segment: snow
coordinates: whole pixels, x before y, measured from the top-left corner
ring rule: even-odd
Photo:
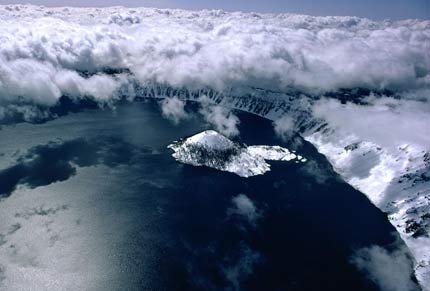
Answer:
[[[371,202],[388,215],[388,219],[397,230],[415,259],[415,274],[420,284],[424,290],[429,290],[430,282],[430,252],[429,219],[425,217],[430,213],[430,180],[422,179],[430,169],[426,166],[425,157],[426,149],[416,145],[402,145],[394,149],[381,146],[372,142],[360,141],[359,137],[352,135],[342,136],[337,130],[330,133],[314,132],[304,138],[313,144],[320,153],[324,154],[337,172],[342,176],[344,180],[367,196]],[[412,222],[417,226],[417,231],[408,229]],[[353,150],[347,148],[349,144],[357,144]]]
[[[326,157],[337,173],[348,183],[368,197],[371,202],[387,215],[390,222],[394,226],[409,249],[415,261],[415,274],[423,290],[430,290],[430,220],[428,216],[430,212],[430,145],[426,142],[429,116],[429,105],[425,102],[418,103],[414,100],[397,100],[386,97],[361,107],[348,105],[351,109],[339,120],[331,119],[341,114],[342,108],[328,108],[328,116],[314,115],[312,99],[302,96],[298,99],[281,93],[261,91],[261,95],[257,92],[254,97],[245,100],[239,96],[217,96],[221,105],[239,110],[253,113],[274,121],[278,120],[287,114],[293,117],[297,127],[303,127],[298,133]],[[421,233],[407,232],[408,227],[412,221],[419,225]],[[405,125],[409,125],[409,133],[405,134]],[[270,153],[279,156],[279,152],[275,151]],[[262,150],[249,147],[253,151]],[[382,106],[377,103],[388,103]]]
[[[0,78],[0,119],[19,114],[26,120],[44,119],[50,114],[40,107],[55,105],[62,94],[75,98],[90,97],[101,103],[117,99],[119,91],[127,96],[127,100],[133,100],[134,96],[162,98],[172,96],[196,100],[205,95],[217,100],[217,104],[252,112],[275,121],[288,111],[295,123],[315,121],[309,98],[287,95],[290,90],[309,95],[335,91],[340,88],[365,88],[371,90],[388,89],[396,94],[396,114],[391,111],[394,98],[377,98],[389,101],[389,106],[353,105],[342,111],[343,105],[327,103],[317,126],[327,121],[330,131],[316,132],[305,130],[300,133],[320,151],[347,182],[361,191],[378,207],[389,215],[389,219],[399,232],[416,259],[416,274],[423,287],[430,286],[429,230],[427,223],[421,216],[430,212],[430,182],[407,178],[416,172],[423,173],[428,172],[423,157],[429,150],[429,137],[428,132],[430,73],[429,35],[430,20],[378,21],[354,17],[317,17],[289,14],[260,14],[239,12],[166,10],[146,8],[50,8],[27,5],[0,6],[0,66],[2,70]],[[262,174],[271,168],[264,160],[278,159],[283,160],[306,161],[298,155],[260,146],[252,146],[243,150],[221,169],[247,176]],[[216,135],[212,141],[206,134],[196,138],[214,147],[228,148],[230,143]],[[422,225],[426,234],[416,238],[406,231],[408,220],[414,220]],[[253,98],[247,98],[247,88],[257,85],[265,90],[251,90]],[[361,145],[357,150],[345,150],[345,146],[357,142]],[[186,147],[172,146],[186,156]],[[344,133],[333,125],[346,129],[350,133]],[[364,108],[363,115],[355,115]],[[175,152],[179,159],[186,159]]]
[[[207,166],[218,170],[230,172],[238,175],[242,177],[249,177],[263,174],[270,170],[270,166],[265,160],[289,161],[294,160],[305,162],[307,160],[291,152],[287,149],[279,146],[268,146],[264,145],[248,146],[236,143],[219,133],[213,130],[207,130],[180,141],[167,146],[175,152],[171,155],[179,162],[196,166]],[[215,156],[209,155],[205,155],[203,159],[195,152],[201,150],[213,152]],[[224,153],[227,151],[233,151],[226,160]]]
[[[291,152],[287,149],[279,146],[272,146],[259,145],[255,146],[249,146],[248,149],[249,152],[254,155],[259,155],[265,159],[266,160],[277,160],[288,161],[293,160],[297,158],[298,160],[302,160],[302,157],[295,154]]]
[[[28,103],[46,106],[53,106],[63,94],[77,98],[90,97],[101,103],[117,99],[119,90],[133,96],[132,84],[137,83],[143,87],[154,82],[177,88],[211,88],[221,91],[232,88],[256,86],[271,90],[285,92],[296,91],[308,94],[321,94],[343,88],[387,89],[427,97],[426,91],[430,85],[429,20],[377,21],[355,17],[316,17],[292,14],[264,14],[205,10],[201,11],[114,7],[104,8],[55,8],[27,5],[0,5],[0,59],[1,75],[0,100],[16,104]]]
[[[199,144],[203,145],[208,146],[215,149],[221,149],[219,150],[232,148],[234,147],[234,143],[226,137],[220,134],[213,130],[206,130],[191,137],[186,140],[187,145],[188,144]]]

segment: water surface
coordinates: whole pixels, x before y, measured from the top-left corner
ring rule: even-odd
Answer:
[[[119,106],[116,110],[91,110],[73,114],[42,124],[23,124],[3,127],[0,131],[0,194],[3,198],[0,203],[0,283],[7,288],[48,287],[54,290],[64,288],[83,288],[90,290],[238,290],[376,290],[375,286],[349,262],[354,250],[371,245],[387,246],[395,241],[394,230],[384,215],[360,193],[342,181],[332,170],[325,158],[306,142],[290,144],[275,137],[270,121],[245,113],[237,113],[241,121],[239,140],[249,145],[260,144],[293,147],[309,161],[305,163],[271,162],[272,170],[264,175],[246,178],[208,168],[180,164],[173,159],[167,145],[175,140],[212,127],[195,114],[177,126],[163,119],[155,102],[143,102]],[[254,219],[238,214],[232,199],[240,194],[245,195],[255,206]],[[187,110],[192,111],[196,105],[189,105]]]

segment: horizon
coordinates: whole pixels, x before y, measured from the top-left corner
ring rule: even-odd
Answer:
[[[0,5],[32,5],[50,7],[54,8],[63,7],[89,8],[92,7],[103,8],[107,7],[146,8],[191,10],[195,11],[206,10],[222,10],[228,12],[240,12],[282,14],[294,14],[314,16],[337,16],[366,18],[377,21],[388,20],[404,20],[411,19],[430,20],[430,1],[422,0],[405,1],[401,0],[383,0],[373,1],[367,0],[358,4],[352,1],[326,0],[321,1],[316,4],[311,1],[297,1],[299,0],[287,1],[271,0],[264,3],[259,3],[259,1],[236,1],[232,3],[223,0],[216,3],[201,1],[194,3],[194,1],[186,0],[175,1],[167,0],[156,0],[140,1],[134,0],[120,1],[116,0],[98,1],[93,1],[89,4],[82,0],[66,1],[33,0],[27,1],[8,1],[0,0]],[[385,8],[389,5],[389,9]]]
[[[212,290],[429,291],[430,279],[430,27],[428,3],[423,0],[364,0],[357,4],[351,0],[283,0],[192,1],[188,0],[69,1],[25,0],[0,0],[0,14],[0,248],[0,290],[179,290]]]

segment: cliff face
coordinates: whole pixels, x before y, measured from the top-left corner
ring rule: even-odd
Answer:
[[[293,100],[283,102],[275,101],[270,106],[265,102],[239,100],[230,102],[238,108],[259,114],[273,120],[284,114],[293,115],[298,130],[304,139],[313,144],[321,153],[325,155],[335,170],[344,180],[367,196],[371,202],[387,214],[390,221],[400,234],[412,253],[416,261],[416,276],[423,287],[430,286],[430,157],[429,150],[425,145],[404,143],[388,146],[367,139],[358,133],[345,130],[337,124],[333,125],[328,121],[315,117],[310,109],[315,101],[307,97],[300,97],[305,99],[297,102]]]
[[[287,114],[294,122],[294,129],[326,156],[338,173],[349,183],[361,191],[388,216],[414,254],[418,278],[424,286],[430,286],[429,195],[429,157],[430,141],[428,137],[430,82],[430,20],[376,21],[355,17],[318,17],[290,14],[267,14],[215,11],[195,11],[116,7],[106,8],[53,8],[25,5],[0,5],[0,124],[28,121],[40,122],[82,109],[114,104],[119,101],[143,98],[162,98],[175,96],[183,100],[208,100],[222,106],[247,111],[275,121]],[[335,102],[321,109],[321,95]],[[386,103],[372,111],[368,102],[375,104]]]

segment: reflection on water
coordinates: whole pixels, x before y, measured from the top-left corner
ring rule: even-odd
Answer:
[[[308,163],[271,162],[272,170],[264,175],[246,178],[208,168],[183,165],[175,162],[166,146],[174,140],[210,128],[196,115],[176,126],[163,119],[156,104],[151,102],[120,106],[116,111],[90,111],[74,114],[43,124],[36,125],[22,124],[0,130],[0,147],[3,152],[0,175],[0,193],[4,198],[0,205],[0,219],[4,222],[0,229],[0,281],[7,287],[49,286],[54,290],[68,287],[93,290],[211,290],[228,289],[263,290],[370,290],[376,288],[349,263],[352,252],[358,248],[375,244],[386,245],[394,242],[393,229],[384,215],[361,194],[340,180],[333,172],[325,159],[304,141],[297,150],[308,159]],[[248,144],[278,144],[288,148],[292,146],[275,138],[270,122],[241,112],[240,140]]]

